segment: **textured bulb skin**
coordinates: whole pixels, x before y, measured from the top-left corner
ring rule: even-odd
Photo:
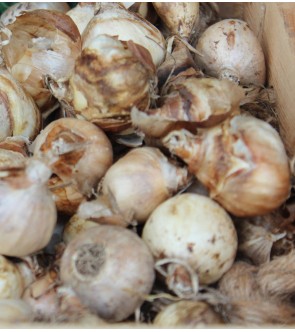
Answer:
[[[183,130],[169,134],[164,139],[164,144],[173,153],[180,157],[189,165],[189,169],[208,189],[212,198],[217,201],[228,211],[238,217],[256,216],[268,213],[279,207],[288,198],[290,191],[290,169],[287,155],[282,141],[276,130],[267,123],[254,117],[243,115],[236,115],[219,125],[209,129],[195,136]]]
[[[99,35],[82,51],[81,56],[76,60],[74,72],[69,81],[69,85],[68,92],[65,99],[73,108],[78,117],[86,119],[96,124],[107,131],[120,131],[130,127],[130,110],[134,106],[144,110],[149,104],[150,73],[143,63],[136,56],[129,47],[141,50],[148,57],[147,61],[151,61],[150,56],[147,51],[131,42],[124,43],[114,37],[106,35]]]
[[[98,127],[87,121],[74,118],[62,118],[52,122],[43,129],[37,137],[34,143],[34,157],[38,156],[41,158],[48,158],[53,174],[49,181],[49,185],[54,195],[58,210],[68,214],[75,213],[81,201],[92,194],[94,188],[113,162],[113,153],[111,143],[105,133]]]
[[[140,147],[130,151],[110,167],[105,176],[102,183],[102,191],[109,199],[109,200],[128,222],[134,220],[141,223],[145,222],[154,209],[158,205],[178,191],[183,186],[188,182],[188,173],[186,168],[174,165],[158,148],[146,147]]]
[[[81,51],[81,37],[78,28],[69,16],[59,11],[43,9],[37,9],[37,10],[26,12],[23,15],[16,17],[15,21],[7,26],[12,34],[9,43],[2,48],[2,52],[5,63],[8,69],[14,77],[32,97],[42,112],[47,111],[56,104],[56,101],[47,87],[44,79],[47,75],[56,81],[63,82],[69,78],[74,68],[75,60]]]
[[[68,245],[61,259],[61,278],[63,282],[73,288],[83,304],[87,306],[100,317],[109,321],[122,321],[133,313],[143,302],[143,297],[151,291],[155,276],[153,266],[153,259],[151,254],[145,244],[135,233],[122,227],[105,225],[100,225],[87,230],[75,237]]]
[[[153,2],[153,5],[157,13],[172,34],[176,34],[183,38],[189,38],[194,31],[193,30],[199,22],[199,2],[187,2],[173,3]]]

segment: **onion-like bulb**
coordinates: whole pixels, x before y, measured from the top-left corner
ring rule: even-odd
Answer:
[[[150,293],[153,284],[155,275],[153,265],[154,264],[152,256],[145,244],[135,233],[122,227],[105,225],[100,225],[84,231],[74,238],[67,246],[61,259],[60,273],[61,279],[65,284],[73,288],[81,302],[102,318],[111,321],[122,321],[132,314],[144,302],[144,296]]]
[[[191,128],[195,127],[209,127],[218,124],[235,112],[239,112],[239,105],[244,95],[243,89],[228,81],[223,81],[213,78],[201,78],[177,76],[171,83],[171,87],[167,95],[162,99],[162,105],[158,108],[146,110],[141,112],[135,109],[132,110],[131,117],[133,126],[137,127],[148,136],[158,138],[162,137],[177,126],[178,128],[185,127]]]
[[[47,188],[47,181],[51,174],[50,170],[42,163],[36,160],[29,160],[27,167],[23,169],[1,173],[0,188],[0,254],[9,256],[22,257],[33,253],[45,247],[49,242],[55,226],[57,218],[56,207],[51,194]]]
[[[16,17],[21,15],[25,12],[32,11],[38,9],[56,10],[64,13],[68,11],[70,9],[69,5],[65,2],[20,2],[22,3],[17,3],[11,6],[4,11],[1,15],[1,22],[5,25],[11,24],[15,19]]]
[[[41,118],[40,111],[31,97],[22,87],[18,81],[11,75],[6,68],[2,67],[0,70],[0,112],[1,116],[0,129],[0,139],[1,141],[10,136],[22,136],[32,141],[37,135],[41,129]]]
[[[145,222],[153,210],[161,203],[170,197],[187,184],[189,178],[188,173],[186,168],[175,165],[157,148],[147,147],[140,147],[131,150],[111,166],[106,173],[101,185],[103,195],[107,197],[114,211],[122,215],[125,220],[130,222],[134,220],[138,222]]]
[[[194,28],[198,25],[199,17],[199,2],[163,2],[153,2],[153,5],[157,13],[172,34],[176,34],[182,38],[188,39],[194,32]]]
[[[182,300],[175,303],[170,304],[160,311],[157,315],[153,323],[155,327],[174,328],[180,327],[181,328],[189,328],[202,327],[205,325],[213,325],[217,324],[219,325],[223,323],[223,319],[221,317],[210,305],[205,302],[197,301]]]
[[[263,85],[265,81],[266,70],[264,54],[261,46],[257,38],[246,22],[236,19],[225,19],[214,24],[207,28],[201,36],[196,44],[196,48],[202,56],[196,54],[195,57],[198,65],[209,75],[223,79],[227,79],[244,84],[250,84]]]
[[[70,17],[61,12],[42,9],[29,12],[17,17],[13,23],[6,26],[11,32],[10,42],[2,47],[2,52],[5,63],[8,69],[11,73],[21,84],[24,88],[33,98],[42,111],[46,111],[56,103],[45,83],[45,76],[48,75],[56,81],[63,81],[69,78],[74,68],[75,61],[81,50],[81,37],[77,27]]]
[[[163,143],[171,152],[184,160],[188,165],[190,170],[208,189],[212,198],[217,201],[229,212],[240,217],[262,215],[272,211],[281,205],[289,197],[290,187],[290,172],[288,158],[282,141],[276,130],[267,123],[254,117],[243,115],[237,115],[217,126],[206,130],[195,136],[185,130],[175,131],[169,134],[163,139]]]
[[[142,238],[150,249],[156,261],[156,266],[160,267],[159,271],[165,276],[166,282],[169,288],[174,291],[177,295],[185,298],[189,298],[196,295],[199,285],[204,285],[211,284],[219,280],[222,276],[232,265],[234,261],[237,249],[237,234],[233,223],[230,217],[224,209],[210,198],[196,194],[190,193],[180,194],[167,200],[156,208],[150,216],[143,228]]]
[[[68,213],[73,213],[84,198],[90,196],[100,180],[111,165],[113,161],[113,155],[112,146],[106,134],[99,128],[90,122],[73,118],[62,118],[52,122],[43,130],[39,134],[34,142],[34,157],[44,158],[48,162],[53,173],[53,175],[49,181],[49,186],[53,186],[52,191],[55,197],[58,210]]]
[[[57,98],[67,102],[72,107],[78,118],[83,118],[97,125],[107,131],[120,131],[130,126],[130,110],[133,105],[141,109],[148,107],[150,99],[150,80],[152,76],[150,69],[146,67],[146,63],[150,63],[152,65],[149,53],[144,49],[137,45],[131,42],[124,43],[111,36],[103,35],[99,35],[82,51],[81,56],[77,59],[74,72],[69,81],[69,85],[64,95],[58,96],[60,89],[52,87]],[[137,51],[142,55],[145,55],[146,62],[142,62],[142,58],[138,58]]]
[[[89,23],[84,31],[82,38],[83,43],[82,48],[87,48],[90,43],[98,36],[103,34],[115,36],[121,41],[130,41],[141,46],[147,50],[150,54],[154,64],[157,68],[164,60],[166,50],[164,38],[159,30],[152,24],[138,15],[125,9],[120,3],[106,3],[102,2],[100,10]]]
[[[90,21],[95,15],[99,9],[100,7],[100,3],[94,2],[79,2],[74,8],[70,9],[67,13],[68,16],[70,16],[76,25],[81,35],[82,35],[86,27]]]

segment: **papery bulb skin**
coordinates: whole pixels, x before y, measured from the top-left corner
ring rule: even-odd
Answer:
[[[45,76],[49,76],[55,81],[66,81],[72,73],[77,56],[81,53],[81,37],[77,27],[70,17],[63,13],[53,10],[40,9],[32,11],[26,12],[22,15],[17,17],[13,23],[6,26],[11,32],[11,37],[8,44],[2,47],[2,53],[6,66],[13,76],[32,97],[42,112],[47,111],[57,103],[46,85]]]
[[[102,192],[109,200],[116,212],[122,215],[126,221],[130,221],[134,220],[141,223],[145,222],[155,207],[174,194],[188,183],[189,176],[186,168],[174,165],[168,159],[158,148],[146,147],[140,147],[130,151],[111,166],[105,175],[102,184]]]
[[[78,2],[76,6],[68,11],[67,10],[67,15],[70,16],[78,28],[81,35],[81,37],[85,29],[90,21],[95,15],[99,9],[100,7],[100,3],[92,2]]]
[[[22,298],[27,304],[31,306],[34,315],[38,320],[42,320],[49,321],[56,317],[59,311],[59,303],[58,298],[56,293],[56,289],[58,284],[58,274],[54,271],[50,271],[45,274],[36,280],[26,288],[22,297]]]
[[[98,182],[103,176],[113,161],[113,155],[112,146],[106,134],[99,128],[90,122],[73,118],[62,118],[52,122],[41,131],[34,143],[34,156],[46,159],[49,164],[53,174],[49,181],[49,185],[55,197],[58,210],[68,213],[74,213],[83,199],[91,195]]]
[[[139,129],[148,136],[158,138],[162,137],[170,131],[181,128],[196,131],[196,127],[211,127],[223,121],[231,115],[239,112],[239,106],[244,94],[243,89],[228,81],[223,81],[213,78],[209,78],[183,77],[183,73],[171,80],[167,95],[160,100],[160,107],[143,111],[132,110],[131,117],[133,125]]]
[[[124,43],[111,36],[105,35],[99,35],[88,44],[83,50],[80,57],[76,61],[74,73],[70,78],[67,93],[64,99],[73,109],[77,117],[87,120],[97,125],[106,131],[122,131],[130,126],[130,111],[133,106],[143,109],[149,106],[150,96],[150,83],[151,75],[149,70],[133,51],[139,48],[130,42]],[[151,62],[150,56],[144,49],[140,49],[146,56],[147,62]]]
[[[264,54],[261,46],[257,38],[246,22],[238,19],[224,19],[208,27],[200,37],[195,47],[201,55],[196,54],[195,57],[197,63],[208,75],[222,79],[227,79],[244,84],[264,85],[265,81],[266,71]]]
[[[181,2],[177,3],[153,2],[153,5],[157,13],[161,19],[165,24],[171,33],[171,34],[180,36],[182,38],[189,39],[192,33],[195,33],[194,28],[198,25],[199,17],[199,2]]]
[[[219,125],[204,131],[196,136],[183,130],[168,134],[163,140],[165,145],[173,153],[180,157],[189,165],[189,169],[208,189],[212,198],[220,203],[224,208],[235,216],[242,217],[261,215],[268,213],[279,207],[287,198],[290,192],[290,169],[287,155],[282,141],[276,130],[267,123],[254,117],[243,115],[237,115]]]
[[[164,60],[166,48],[164,38],[159,30],[152,24],[139,15],[125,9],[124,6],[119,3],[108,3],[102,2],[99,12],[95,16],[89,23],[84,31],[82,38],[83,41],[82,46],[83,49],[88,47],[90,43],[100,35],[104,34],[112,36],[117,36],[117,40],[129,42],[130,41],[143,47],[150,53],[154,66],[158,67]]]
[[[25,287],[25,285],[21,275],[16,265],[0,254],[0,299],[16,299],[21,297]]]
[[[6,68],[2,67],[0,70],[0,116],[1,120],[0,127],[0,140],[3,141],[6,137],[20,136],[29,140],[33,140],[37,135],[41,129],[42,124],[40,111],[39,110],[32,98],[23,88],[20,83],[16,80]]]
[[[61,259],[60,273],[61,279],[65,285],[72,287],[82,303],[103,319],[114,322],[122,321],[132,314],[144,302],[144,296],[150,293],[155,278],[152,255],[144,243],[135,233],[122,227],[105,225],[101,225],[89,229],[81,233],[68,244]]]
[[[65,13],[70,9],[69,5],[65,2],[20,2],[22,3],[17,3],[11,6],[4,11],[1,15],[1,22],[5,25],[7,25],[13,23],[17,16],[21,16],[24,12],[31,11],[38,9],[42,9],[55,10]]]
[[[23,169],[1,173],[0,186],[0,254],[9,256],[22,257],[33,253],[43,248],[48,244],[53,233],[57,218],[57,213],[55,204],[46,184],[51,172],[44,164],[36,160],[30,160],[29,164]]]

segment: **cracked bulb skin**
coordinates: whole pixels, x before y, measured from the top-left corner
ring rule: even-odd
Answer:
[[[79,234],[69,243],[65,250],[61,259],[60,274],[62,282],[73,289],[83,304],[100,317],[111,322],[119,322],[129,317],[144,302],[144,297],[150,293],[155,277],[153,258],[149,250],[141,238],[131,231],[122,227],[105,225],[98,225]]]

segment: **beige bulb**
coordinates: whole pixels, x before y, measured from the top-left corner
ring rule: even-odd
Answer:
[[[238,19],[224,19],[208,27],[203,33],[195,46],[200,55],[196,53],[195,57],[197,64],[204,70],[206,74],[223,79],[227,79],[244,84],[264,85],[266,72],[264,54],[261,46],[257,38],[246,22]]]
[[[184,160],[189,166],[190,171],[206,186],[212,198],[220,203],[226,210],[235,215],[241,217],[262,215],[270,212],[279,207],[288,198],[290,190],[290,171],[288,158],[282,141],[276,130],[267,123],[254,117],[245,115],[236,115],[217,126],[201,131],[196,136],[184,130],[175,131],[167,135],[163,140],[164,145],[169,148],[171,152]]]
[[[6,26],[11,32],[9,43],[2,47],[2,53],[6,66],[13,76],[32,97],[40,109],[45,112],[55,105],[56,101],[47,87],[45,78],[48,74],[54,81],[63,81],[68,79],[74,68],[75,61],[81,50],[81,37],[77,27],[70,17],[61,12],[44,9],[39,9],[32,11],[26,12],[22,15],[17,17],[14,22]]]
[[[52,122],[42,130],[34,142],[34,156],[45,160],[51,169],[53,174],[49,181],[49,187],[54,195],[58,210],[71,214],[75,212],[81,201],[92,194],[94,189],[107,170],[111,166],[113,159],[113,155],[112,146],[106,134],[99,128],[90,122],[73,118],[62,118]]]
[[[126,221],[145,222],[153,210],[161,203],[170,197],[187,184],[189,178],[188,173],[186,168],[175,165],[157,148],[147,147],[139,147],[131,150],[110,167],[106,173],[102,183],[102,194],[106,196],[112,207],[114,212],[121,214]]]

